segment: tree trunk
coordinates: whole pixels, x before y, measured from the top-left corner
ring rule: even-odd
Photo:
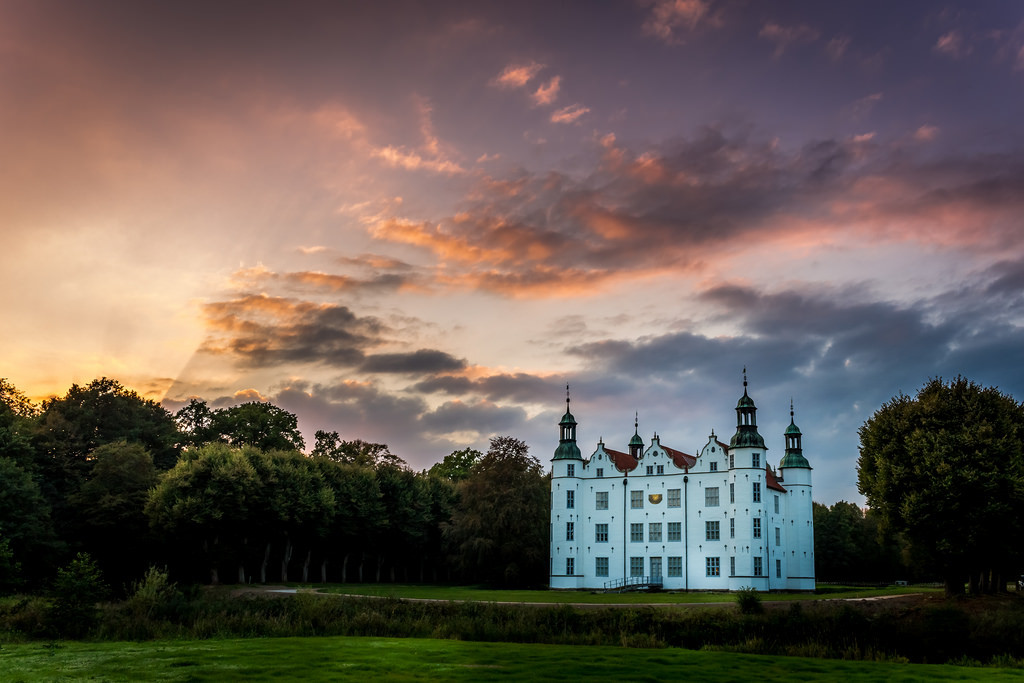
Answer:
[[[325,584],[327,581],[327,571],[328,561],[326,558],[321,561],[321,577],[320,582]]]
[[[375,576],[375,582],[380,584],[381,580],[381,575],[384,562],[383,556],[378,555]]]
[[[959,596],[964,594],[963,577],[946,577],[944,582],[945,594],[948,597]],[[971,581],[973,582],[976,580],[972,574]]]
[[[343,560],[341,574],[341,582],[346,584],[347,580],[347,566],[351,553],[345,553]]]
[[[311,561],[312,550],[309,549],[305,558],[302,571],[302,582],[307,584],[308,580],[309,569]]]
[[[241,584],[245,584],[246,582],[244,561],[240,561],[238,565],[238,582]]]
[[[209,563],[209,569],[210,583],[213,585],[219,585],[219,570],[215,551],[216,547],[219,543],[219,537],[214,537],[212,543],[208,543],[205,539],[203,545],[204,551],[207,556]]]
[[[285,547],[281,562],[281,582],[288,582],[288,567],[294,548],[287,534],[285,537]]]
[[[265,551],[263,560],[261,564],[260,575],[260,580],[262,584],[267,584],[267,571],[271,549],[271,544],[268,540],[265,547]]]
[[[366,556],[365,553],[361,553],[358,568],[358,579],[359,583],[363,583],[364,579],[363,573],[365,561]]]

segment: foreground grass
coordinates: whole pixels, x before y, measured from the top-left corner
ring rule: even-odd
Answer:
[[[336,584],[328,587],[304,586],[320,592],[405,599],[419,599],[513,603],[588,604],[685,604],[725,603],[735,604],[735,593],[714,593],[696,592],[684,593],[648,592],[609,594],[584,591],[516,590],[495,590],[472,586],[449,586],[418,584]],[[814,593],[772,593],[763,595],[764,601],[799,601],[804,600],[861,598],[919,593],[941,594],[941,589],[915,586],[906,587],[862,588],[839,586],[829,586]]]
[[[383,677],[389,680],[487,680],[491,679],[558,680],[598,679],[603,680],[825,680],[843,679],[847,681],[1024,680],[1024,670],[878,662],[861,662],[750,655],[677,649],[642,650],[599,647],[471,642],[444,640],[341,637],[289,638],[185,641],[5,644],[0,651],[0,671],[5,681],[40,681],[97,679],[115,681],[210,681],[239,680],[254,681],[344,679]]]

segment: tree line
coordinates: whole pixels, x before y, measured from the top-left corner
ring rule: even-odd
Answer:
[[[415,472],[385,444],[343,438],[336,432],[318,431],[308,455],[294,414],[267,402],[251,402],[216,410],[195,398],[175,414],[110,379],[102,378],[36,405],[8,381],[0,378],[0,589],[31,588],[52,579],[56,568],[80,551],[91,554],[113,586],[125,585],[154,565],[167,567],[180,580],[203,582],[352,581],[468,581],[510,585],[542,585],[547,578],[548,480],[541,465],[522,441],[509,437],[493,438],[487,454],[468,448],[455,451],[426,471]]]

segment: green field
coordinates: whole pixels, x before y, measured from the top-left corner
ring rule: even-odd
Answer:
[[[720,603],[735,604],[737,594],[696,592],[682,593],[656,592],[639,592],[615,594],[594,593],[583,591],[517,590],[492,590],[474,586],[447,586],[416,584],[337,584],[329,587],[309,586],[300,587],[327,593],[407,599],[423,599],[486,602],[576,604],[667,604]],[[864,588],[841,586],[827,586],[815,593],[776,593],[762,594],[763,601],[780,601],[860,598],[917,593],[942,594],[939,588],[914,586],[906,587]]]
[[[589,679],[612,680],[831,680],[842,679],[847,681],[1024,680],[1023,670],[761,656],[676,649],[645,650],[586,646],[531,645],[416,639],[387,639],[343,637],[182,641],[116,642],[4,645],[0,653],[0,673],[5,681],[103,680],[122,681],[326,680],[384,678],[388,680],[485,680],[489,679],[572,680]]]

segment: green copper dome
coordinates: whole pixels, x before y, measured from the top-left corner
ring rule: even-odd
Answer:
[[[737,404],[737,409],[744,408],[755,408],[755,405],[752,399],[747,395],[746,390],[744,394],[740,399]]]
[[[631,439],[629,443],[630,446],[643,446],[645,441],[640,437],[638,433],[635,433]]]
[[[564,441],[559,444],[554,454],[553,460],[569,459],[578,460],[582,460],[582,455],[580,450],[574,441]]]
[[[792,421],[785,431],[785,435],[802,435],[802,434],[798,426],[796,426]]]
[[[811,469],[808,461],[802,454],[794,452],[788,452],[783,458],[780,464],[780,468],[802,468]]]
[[[556,450],[552,459],[557,460],[565,459],[582,460],[582,454],[576,443],[576,431],[577,423],[574,417],[569,410],[569,398],[567,392],[566,405],[566,412],[562,417],[559,423],[560,437],[560,442]]]

